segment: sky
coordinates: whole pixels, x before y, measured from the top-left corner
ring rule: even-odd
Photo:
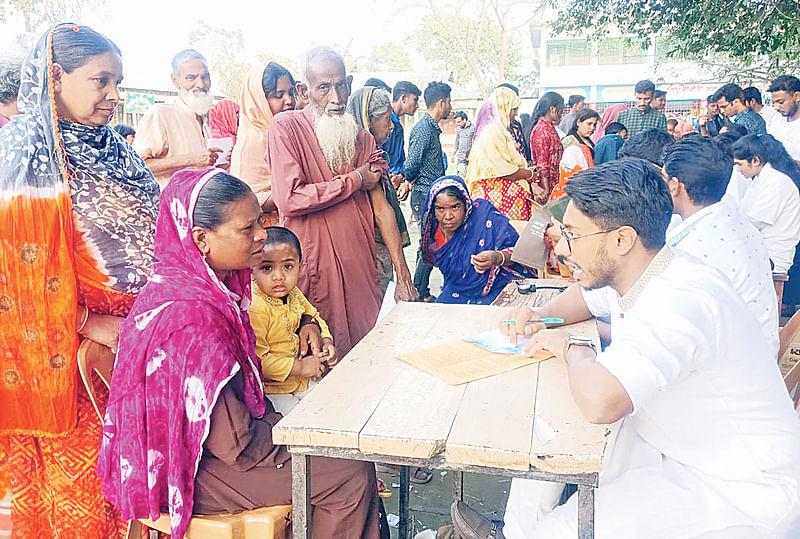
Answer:
[[[199,21],[230,29],[241,29],[245,40],[245,61],[254,61],[259,53],[300,59],[306,50],[315,45],[344,46],[351,42],[350,51],[354,56],[367,55],[373,46],[388,41],[402,41],[419,26],[424,11],[417,9],[398,9],[398,0],[345,0],[337,3],[327,0],[276,1],[256,2],[248,0],[144,0],[105,0],[101,8],[86,11],[79,23],[86,24],[110,37],[122,50],[126,86],[153,87],[162,80],[165,88],[169,87],[169,63],[174,53],[189,46],[188,35]],[[23,20],[13,19],[0,26],[0,37],[24,31]],[[425,69],[424,63],[410,48],[406,47],[416,69]]]

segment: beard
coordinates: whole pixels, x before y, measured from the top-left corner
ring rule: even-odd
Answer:
[[[341,115],[329,115],[325,113],[319,113],[315,111],[316,122],[314,127],[317,138],[327,163],[334,174],[342,174],[353,170],[356,149],[356,137],[359,129],[352,116],[346,113]]]
[[[200,115],[205,115],[210,109],[213,103],[213,97],[207,92],[196,92],[192,90],[179,89],[179,97],[184,104],[194,113]]]
[[[590,267],[584,270],[584,274],[587,279],[580,284],[586,289],[591,290],[613,285],[614,277],[618,272],[618,268],[617,263],[609,258],[605,245],[601,245],[597,250],[595,257]]]
[[[789,111],[785,113],[781,112],[782,116],[789,118],[793,117],[796,113],[798,109],[798,105],[794,104]]]

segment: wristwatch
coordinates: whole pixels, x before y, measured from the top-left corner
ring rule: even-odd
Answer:
[[[567,341],[567,351],[572,345],[579,346],[584,346],[589,347],[596,352],[596,347],[594,341],[590,338],[573,335],[570,335]]]

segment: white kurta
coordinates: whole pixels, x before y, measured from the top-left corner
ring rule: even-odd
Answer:
[[[800,194],[798,188],[788,176],[776,170],[767,163],[758,175],[754,177],[740,204],[740,211],[760,232],[774,266],[773,272],[787,272],[792,265],[796,246],[800,239]]]
[[[795,161],[800,161],[800,120],[789,122],[786,117],[779,114],[771,123],[768,128],[768,132],[774,137],[782,143],[789,154]]]
[[[720,270],[729,280],[758,321],[769,343],[773,362],[777,361],[779,342],[778,334],[779,316],[767,250],[757,229],[736,210],[720,202],[706,207],[690,216],[667,233],[667,245],[697,257],[703,263]]]
[[[596,357],[624,386],[634,406],[633,413],[614,424],[596,494],[595,538],[684,538],[716,533],[715,537],[797,537],[800,532],[800,425],[770,349],[756,320],[729,282],[716,270],[692,258],[665,248],[659,253],[631,290],[621,299],[613,289],[605,288],[583,293],[587,304],[594,316],[611,315],[613,343]],[[507,509],[505,534],[509,539],[534,538],[575,538],[577,529],[577,496],[536,522],[537,510],[526,504],[524,498],[543,500],[536,492],[541,483],[514,481]]]

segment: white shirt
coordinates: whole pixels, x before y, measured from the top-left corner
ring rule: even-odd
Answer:
[[[693,214],[676,226],[668,230],[667,243],[670,247],[689,254],[720,271],[730,282],[758,321],[773,353],[771,361],[776,363],[779,344],[778,332],[779,318],[776,295],[766,247],[757,229],[735,209],[720,202],[706,207]]]
[[[764,105],[759,113],[765,121],[768,130],[773,120],[780,115],[772,106]]]
[[[773,272],[787,272],[792,265],[796,246],[800,239],[800,193],[797,187],[789,177],[766,164],[759,175],[754,177],[741,202],[740,211],[760,232],[774,266]]]
[[[613,343],[597,356],[597,361],[619,380],[633,403],[633,413],[614,425],[597,493],[608,512],[615,506],[604,491],[635,501],[639,496],[648,499],[640,504],[648,513],[636,514],[640,507],[626,508],[627,500],[618,500],[615,514],[608,515],[604,537],[691,537],[732,526],[750,526],[777,532],[769,537],[797,537],[786,528],[800,513],[800,425],[771,350],[754,316],[727,280],[716,269],[664,247],[627,294],[621,297],[610,287],[584,292],[585,302],[594,316],[611,315]],[[604,518],[598,507],[597,523]]]
[[[768,133],[781,142],[793,160],[800,161],[800,119],[790,122],[782,115],[778,115],[768,127]]]
[[[741,203],[745,193],[751,184],[751,180],[743,176],[736,166],[734,166],[731,177],[722,200],[723,203],[731,205],[732,208],[739,210]]]

